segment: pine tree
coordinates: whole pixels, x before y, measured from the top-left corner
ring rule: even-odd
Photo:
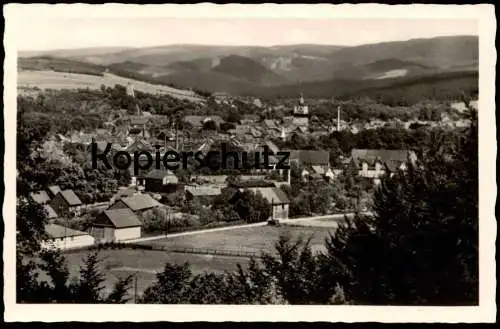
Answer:
[[[327,241],[327,252],[324,257],[331,266],[331,272],[339,278],[347,300],[360,304],[477,305],[478,275],[478,210],[477,117],[472,113],[472,124],[468,132],[457,135],[441,136],[432,140],[429,146],[421,154],[417,163],[409,166],[408,170],[385,178],[376,193],[374,203],[374,216],[357,216],[352,220],[347,220]]]

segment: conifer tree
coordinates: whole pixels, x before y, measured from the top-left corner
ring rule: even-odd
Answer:
[[[400,171],[391,177],[385,177],[376,193],[374,203],[374,216],[357,216],[339,227],[336,232],[327,239],[327,252],[325,256],[331,267],[331,273],[338,277],[347,299],[358,304],[475,305],[478,301],[478,217],[477,116],[472,112],[471,117],[472,124],[468,130],[457,135],[439,136],[431,141],[428,147],[420,153],[419,160],[404,172]]]

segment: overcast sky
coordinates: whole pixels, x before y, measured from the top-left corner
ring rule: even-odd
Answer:
[[[454,35],[478,35],[476,20],[463,20],[381,19],[377,20],[357,19],[249,19],[236,18],[214,19],[206,18],[202,19],[186,18],[181,19],[167,18],[83,18],[73,19],[56,18],[44,19],[29,17],[16,21],[14,26],[18,50],[42,50],[116,46],[141,47],[175,44],[251,45],[260,45],[264,46],[301,43],[343,45],[356,45],[381,42]]]

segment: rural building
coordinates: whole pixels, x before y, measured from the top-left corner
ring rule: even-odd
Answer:
[[[127,208],[120,209],[110,209],[106,210],[97,216],[90,230],[96,241],[99,243],[124,241],[141,237],[141,230],[142,224],[141,222],[134,212]]]
[[[391,174],[399,170],[405,170],[407,167],[408,161],[412,162],[416,161],[416,156],[414,152],[406,150],[389,150],[367,149],[353,149],[351,152],[351,156],[345,161],[350,167],[358,171],[358,174],[363,177],[378,179],[385,174],[387,169]]]
[[[48,193],[50,198],[54,198],[61,190],[59,186],[55,185],[47,187],[47,191]]]
[[[169,170],[162,170],[154,169],[145,176],[145,191],[150,192],[162,192],[166,193],[175,192],[177,188],[179,181],[177,177],[174,173]]]
[[[108,208],[108,210],[119,209],[129,209],[135,213],[140,214],[148,210],[161,206],[161,204],[157,201],[147,194],[137,194],[130,197],[121,198],[120,200],[116,202]]]
[[[50,200],[49,194],[45,191],[41,190],[43,191],[34,192],[31,192],[30,195],[35,202],[41,205],[47,204]]]
[[[257,187],[255,188],[250,188],[240,189],[240,193],[245,190],[249,190],[255,193],[259,193],[265,198],[272,208],[271,219],[288,219],[290,201],[284,192],[280,188],[274,187]]]
[[[59,225],[53,224],[49,224],[45,226],[45,231],[49,238],[46,240],[42,241],[42,248],[49,249],[66,249],[81,248],[90,246],[95,243],[95,239],[88,233],[64,227]]]
[[[221,188],[216,187],[204,186],[199,186],[193,185],[195,186],[185,186],[185,190],[186,200],[188,203],[196,200],[204,205],[208,205],[213,204],[214,199],[221,194]]]
[[[126,197],[130,197],[134,195],[136,192],[137,191],[133,188],[124,188],[122,187],[111,197],[110,202],[111,204],[114,203],[122,198]]]
[[[79,215],[80,211],[83,204],[73,190],[65,190],[60,192],[51,200],[49,204],[57,214],[58,216],[62,217],[72,215]]]

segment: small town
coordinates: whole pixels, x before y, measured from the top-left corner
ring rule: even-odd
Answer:
[[[17,114],[17,202],[16,206],[17,298],[19,303],[52,303],[390,305],[472,305],[477,302],[478,152],[478,116],[477,36],[449,36],[368,45],[378,50],[369,55],[362,46],[338,48],[326,45],[261,47],[183,46],[170,45],[162,48],[62,50],[18,53]],[[415,45],[430,49],[423,55],[403,57]],[[322,71],[335,71],[334,80]]]

